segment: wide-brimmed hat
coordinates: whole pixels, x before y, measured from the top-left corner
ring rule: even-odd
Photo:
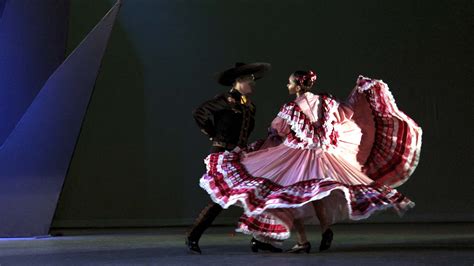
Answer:
[[[267,72],[271,69],[271,64],[262,62],[251,63],[249,64],[239,62],[235,63],[235,67],[229,69],[222,72],[217,75],[217,79],[220,84],[226,86],[231,86],[235,81],[239,77],[249,75],[254,75],[255,80],[262,78],[265,74]]]

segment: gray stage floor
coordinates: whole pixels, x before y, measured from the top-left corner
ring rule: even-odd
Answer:
[[[331,250],[321,253],[316,251],[319,244],[320,236],[315,226],[308,226],[309,238],[313,245],[313,249],[310,254],[291,254],[251,253],[249,246],[249,237],[239,234],[233,234],[233,227],[211,227],[201,240],[202,255],[188,255],[184,243],[185,228],[82,230],[62,230],[65,236],[55,237],[20,239],[0,239],[0,265],[149,265],[313,265],[463,265],[474,266],[474,224],[460,223],[448,224],[362,224],[338,225],[333,227],[335,238]],[[293,237],[284,243],[284,247],[288,248],[295,243]]]

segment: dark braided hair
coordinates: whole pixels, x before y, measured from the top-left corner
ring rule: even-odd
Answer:
[[[304,71],[299,70],[295,72],[291,75],[293,82],[300,86],[305,90],[310,90],[311,88],[314,84],[317,78],[317,76],[312,70]]]

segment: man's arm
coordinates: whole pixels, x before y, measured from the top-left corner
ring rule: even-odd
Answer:
[[[212,139],[215,135],[215,129],[213,121],[215,112],[219,111],[225,107],[225,100],[220,97],[216,97],[216,98],[205,102],[193,111],[193,116],[197,124],[203,133],[207,135]]]

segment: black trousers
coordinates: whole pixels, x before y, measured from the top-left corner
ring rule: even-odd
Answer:
[[[212,223],[215,219],[221,212],[223,209],[219,204],[212,202],[210,202],[201,212],[195,222],[191,227],[188,233],[188,238],[194,241],[199,241],[200,238],[204,232]]]
[[[188,238],[194,241],[198,241],[204,232],[212,223],[221,212],[222,212],[223,208],[218,204],[210,201],[202,210],[194,223],[190,228],[188,232]],[[225,151],[224,147],[211,147],[210,153],[212,153]]]

